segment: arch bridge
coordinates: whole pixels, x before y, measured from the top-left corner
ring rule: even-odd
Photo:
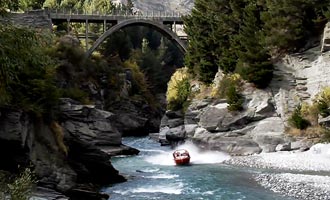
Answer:
[[[141,26],[147,26],[152,28],[158,31],[170,40],[184,53],[186,52],[186,44],[187,36],[180,36],[177,34],[176,25],[183,25],[183,22],[181,14],[172,12],[173,13],[163,12],[151,12],[135,14],[104,14],[99,12],[87,14],[88,13],[81,13],[70,11],[65,12],[63,11],[53,11],[47,10],[48,17],[51,21],[51,24],[59,24],[67,21],[68,26],[67,28],[69,32],[70,23],[84,23],[86,32],[78,37],[85,38],[86,42],[86,57],[90,56],[97,47],[108,37],[112,34],[121,29],[126,27],[138,25]],[[100,35],[96,35],[97,39],[91,47],[88,46],[88,41],[91,37],[95,38],[95,35],[91,35],[89,32],[89,24],[103,24],[103,33]]]

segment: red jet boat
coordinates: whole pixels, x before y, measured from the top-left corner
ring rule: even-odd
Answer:
[[[173,153],[174,160],[177,166],[178,165],[188,165],[190,162],[190,156],[188,151],[184,149],[178,149],[180,150],[175,150]]]

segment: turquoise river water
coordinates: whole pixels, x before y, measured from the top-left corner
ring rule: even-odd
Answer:
[[[166,146],[160,146],[160,144],[147,138],[125,138],[123,143],[127,145],[138,149],[141,151],[139,155],[135,156],[120,157],[112,158],[112,162],[115,168],[119,170],[121,174],[127,177],[129,181],[122,183],[113,185],[112,187],[104,188],[102,192],[110,194],[110,200],[194,200],[286,200],[290,199],[263,188],[254,181],[253,177],[260,173],[260,170],[241,168],[221,164],[222,161],[228,158],[228,155],[218,152],[199,152],[197,148],[190,144],[186,144],[180,148],[185,148],[190,152],[192,165],[188,166],[175,166],[172,156],[173,149]]]

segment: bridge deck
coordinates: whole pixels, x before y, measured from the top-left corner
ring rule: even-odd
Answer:
[[[75,22],[85,22],[88,20],[89,22],[98,23],[104,23],[104,21],[117,23],[118,21],[122,21],[130,19],[142,19],[161,22],[161,23],[166,24],[183,24],[183,19],[179,16],[154,16],[132,15],[109,15],[87,14],[77,14],[71,13],[73,14],[54,13],[50,13],[49,15],[52,21],[55,22],[68,22],[66,21]]]

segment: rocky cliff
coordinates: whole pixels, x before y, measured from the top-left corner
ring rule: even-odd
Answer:
[[[78,191],[82,188],[89,190],[98,190],[97,186],[107,184],[121,182],[126,180],[113,167],[110,162],[110,156],[120,154],[137,154],[138,151],[122,145],[121,142],[121,135],[112,124],[111,118],[114,114],[88,106],[81,105],[74,101],[69,99],[62,99],[61,113],[59,122],[49,124],[22,111],[2,108],[0,118],[0,157],[4,162],[0,162],[0,168],[6,170],[14,172],[20,167],[33,167],[36,174],[39,180],[38,185],[44,187],[49,188],[70,195],[79,193]],[[102,149],[106,146],[106,150]]]
[[[330,62],[328,48],[330,28],[328,23],[325,28],[323,39],[312,47],[303,52],[284,56],[275,63],[275,68],[274,77],[269,87],[264,90],[259,90],[247,83],[242,86],[242,94],[245,100],[243,106],[243,112],[238,112],[228,111],[226,100],[222,100],[210,98],[199,100],[194,98],[185,113],[169,111],[165,114],[162,120],[159,140],[163,143],[177,143],[188,139],[198,144],[203,148],[224,151],[234,155],[246,155],[264,152],[271,152],[285,150],[303,150],[308,149],[311,145],[311,141],[306,140],[306,138],[295,138],[285,134],[285,130],[288,125],[288,119],[295,107],[303,102],[311,102],[316,94],[320,92],[322,88],[329,85]],[[215,83],[219,83],[223,77],[221,70],[214,81]]]

